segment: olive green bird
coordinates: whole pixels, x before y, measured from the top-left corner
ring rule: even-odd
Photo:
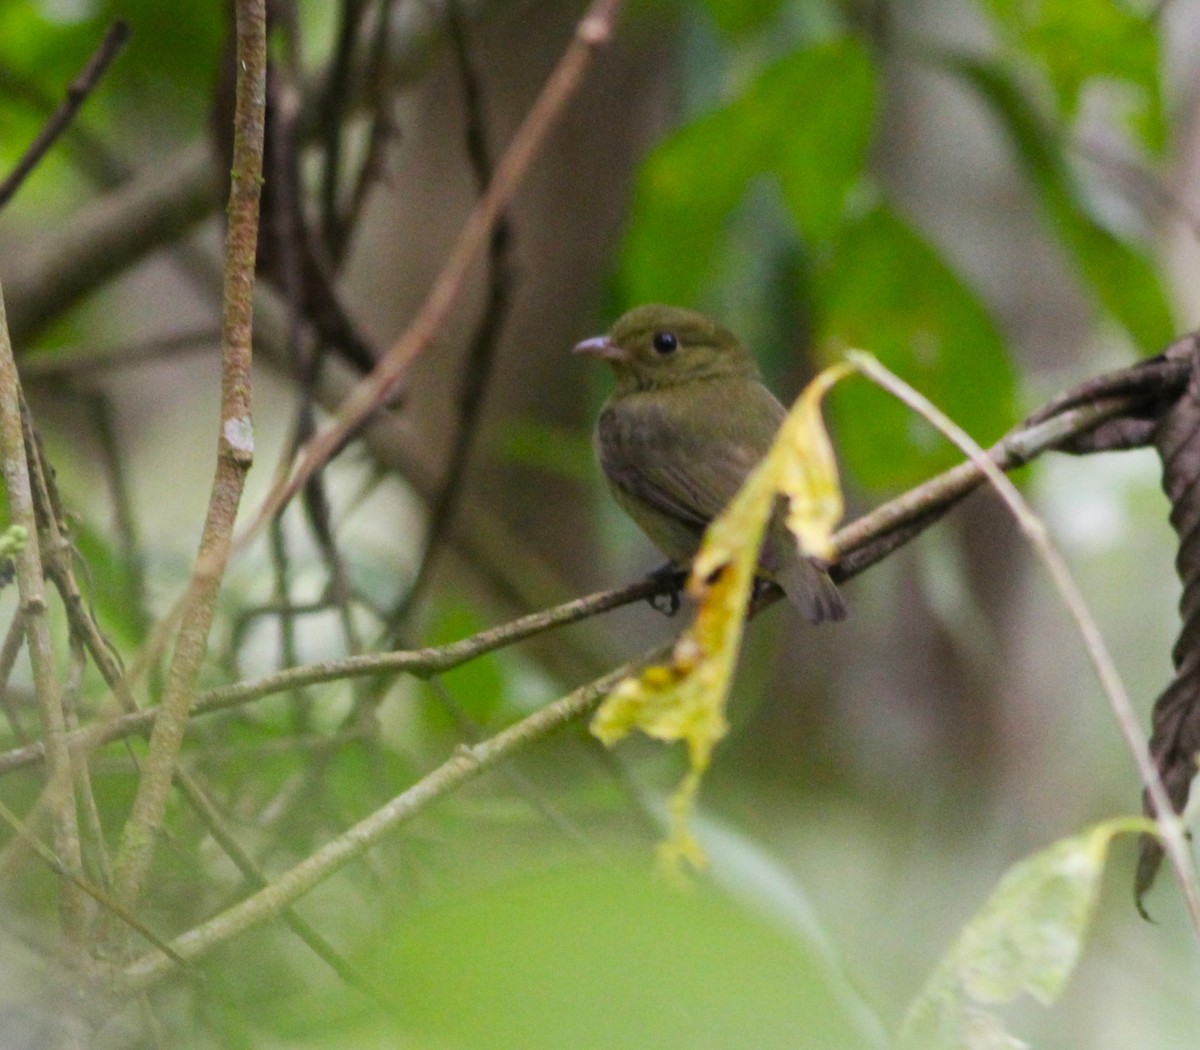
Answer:
[[[695,555],[706,527],[729,503],[749,473],[768,451],[786,411],[762,382],[753,356],[728,329],[702,314],[670,306],[646,304],[620,317],[607,335],[579,342],[573,352],[605,359],[615,372],[616,387],[599,414],[593,437],[597,458],[615,499],[674,566],[684,569]],[[779,584],[796,607],[812,622],[843,619],[846,611],[837,589],[823,570],[802,555],[778,510],[770,525],[759,564],[761,573]]]

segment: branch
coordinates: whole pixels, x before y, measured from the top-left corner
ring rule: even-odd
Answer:
[[[252,456],[253,442],[250,416],[252,305],[263,159],[266,67],[266,0],[239,0],[237,7],[237,99],[223,298],[222,337],[222,385],[217,465],[204,528],[163,697],[150,741],[149,751],[115,865],[115,895],[126,908],[133,908],[151,863],[189,713],[194,684],[206,651],[216,600],[231,549],[234,521]]]
[[[205,144],[196,144],[169,156],[120,189],[98,199],[79,210],[50,235],[43,237],[36,253],[16,267],[7,282],[12,339],[25,346],[53,320],[126,269],[158,249],[173,243],[216,209],[220,193],[220,180]]]
[[[615,589],[580,598],[551,609],[540,611],[442,646],[363,655],[291,668],[254,680],[197,693],[191,709],[192,716],[208,714],[237,707],[271,695],[332,681],[405,672],[424,679],[550,630],[581,621],[613,609],[647,599],[663,591],[665,583],[649,577]],[[67,737],[70,748],[87,750],[148,731],[158,716],[158,707],[128,712],[102,725],[89,727]],[[46,758],[42,741],[0,753],[0,775],[40,763]]]
[[[67,89],[65,99],[47,121],[8,177],[0,183],[0,208],[4,207],[14,195],[27,176],[36,166],[71,122],[129,37],[129,26],[124,20],[118,19],[112,23],[84,68]]]
[[[461,231],[440,274],[411,325],[367,377],[352,390],[339,409],[335,421],[307,442],[290,477],[273,487],[256,514],[238,538],[238,549],[243,548],[262,528],[347,441],[373,412],[391,399],[414,360],[421,355],[443,327],[474,263],[483,251],[495,222],[510,202],[529,167],[578,86],[596,50],[609,41],[621,0],[593,0],[575,31],[571,41],[501,159],[487,192],[478,202]]]
[[[70,752],[66,743],[66,719],[56,670],[45,592],[39,533],[21,415],[21,389],[6,323],[3,292],[0,288],[0,453],[11,522],[25,530],[25,544],[15,556],[19,597],[19,611],[29,652],[47,762],[46,796],[53,815],[54,852],[73,875],[82,873],[82,855],[76,813]],[[82,951],[85,932],[85,906],[76,887],[64,883],[62,898],[62,920],[67,942]]]
[[[454,441],[442,482],[428,509],[425,541],[416,573],[393,616],[395,624],[403,624],[412,608],[419,602],[433,574],[438,554],[446,539],[447,525],[457,508],[469,458],[482,417],[483,402],[489,386],[500,339],[512,299],[512,224],[506,210],[498,214],[488,242],[487,261],[490,276],[487,296],[464,366]],[[465,26],[456,0],[450,0],[450,37],[456,58],[466,114],[465,129],[466,149],[479,191],[484,194],[493,177],[480,81],[468,49]]]
[[[378,841],[433,802],[549,732],[589,713],[612,686],[650,660],[663,659],[671,648],[668,644],[645,654],[642,658],[625,663],[479,744],[461,746],[445,763],[256,893],[172,941],[173,953],[190,961],[254,926],[270,919],[373,846]],[[115,985],[115,994],[131,994],[146,988],[171,972],[173,960],[161,951],[154,951],[131,964]]]

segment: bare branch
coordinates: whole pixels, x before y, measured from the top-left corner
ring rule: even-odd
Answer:
[[[129,25],[123,20],[118,19],[112,23],[82,71],[68,87],[65,99],[47,121],[8,177],[0,183],[0,209],[8,203],[24,181],[69,125],[129,37]]]
[[[487,259],[489,271],[488,294],[464,365],[455,438],[442,483],[429,507],[424,550],[419,560],[417,573],[398,607],[394,619],[400,625],[418,602],[432,576],[438,553],[445,541],[449,519],[455,512],[493,370],[493,366],[512,295],[512,224],[505,209],[498,213],[488,242]],[[450,35],[458,66],[466,115],[465,132],[466,149],[479,191],[485,193],[493,175],[479,75],[470,56],[464,22],[455,0],[451,0]]]
[[[510,202],[529,167],[578,86],[597,48],[609,41],[621,0],[593,0],[560,60],[504,153],[486,194],[480,199],[461,231],[438,278],[411,325],[368,376],[352,390],[343,403],[334,422],[307,442],[289,479],[272,489],[238,540],[239,550],[262,529],[268,519],[280,510],[377,409],[392,397],[414,360],[423,353],[445,323],[473,265],[484,250],[495,221]]]
[[[50,631],[37,518],[26,450],[21,408],[21,390],[6,321],[3,292],[0,288],[0,453],[9,511],[13,524],[25,530],[25,543],[15,557],[20,604],[19,611],[29,652],[47,762],[47,797],[53,817],[54,851],[68,870],[77,875],[82,871],[82,857],[76,813],[70,752],[66,742],[66,722]],[[62,920],[67,943],[82,950],[85,918],[84,903],[75,886],[64,885],[62,900]]]
[[[237,7],[237,98],[222,316],[222,383],[217,466],[199,551],[147,757],[116,861],[115,891],[118,900],[130,909],[136,902],[151,862],[187,722],[194,684],[205,655],[218,592],[231,549],[234,521],[252,456],[251,401],[251,342],[256,250],[263,164],[266,82],[266,0],[239,0]]]
[[[670,646],[663,646],[616,668],[481,743],[461,746],[446,762],[264,888],[171,942],[173,953],[190,961],[255,925],[268,920],[362,854],[390,832],[405,823],[431,803],[549,732],[588,713],[615,684],[646,662],[664,658]],[[172,972],[173,959],[157,950],[129,965],[117,989],[118,993],[135,993]]]
[[[648,598],[662,591],[665,584],[657,579],[646,578],[622,587],[580,598],[551,609],[539,611],[460,640],[437,647],[368,654],[287,669],[265,677],[198,693],[191,708],[193,717],[233,708],[271,695],[332,681],[404,673],[423,678],[451,669],[486,654],[554,629]],[[158,716],[158,708],[128,712],[106,723],[83,729],[69,738],[70,747],[88,750],[121,739],[148,731]],[[41,741],[0,754],[0,775],[44,761],[46,755]]]

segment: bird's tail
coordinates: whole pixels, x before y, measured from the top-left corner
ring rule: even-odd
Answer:
[[[826,573],[810,560],[798,555],[794,558],[786,559],[784,566],[773,574],[793,605],[812,623],[843,620],[847,613],[846,607],[836,586]]]

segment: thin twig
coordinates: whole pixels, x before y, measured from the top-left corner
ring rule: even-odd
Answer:
[[[322,174],[320,188],[320,219],[322,240],[325,245],[334,245],[340,233],[337,227],[340,182],[342,163],[342,134],[345,123],[345,107],[350,103],[348,87],[358,36],[363,0],[343,0],[338,35],[328,77],[318,107],[318,117],[322,147]]]
[[[84,844],[83,855],[87,860],[90,870],[97,872],[103,886],[112,887],[112,869],[102,822],[93,787],[88,756],[73,752],[73,771],[75,778],[75,790],[81,814],[81,838]],[[73,631],[69,640],[70,664],[64,696],[64,711],[68,737],[79,729],[78,709],[87,659],[85,644]]]
[[[123,568],[129,579],[128,591],[130,608],[126,610],[133,621],[139,638],[144,637],[152,624],[147,605],[147,585],[143,550],[126,470],[128,465],[122,453],[118,430],[107,393],[85,394],[96,436],[98,449],[104,460],[113,516],[113,524]]]
[[[487,260],[489,273],[488,294],[464,365],[455,437],[440,489],[429,508],[424,549],[418,561],[418,569],[392,619],[402,625],[425,592],[445,540],[448,522],[456,508],[475,438],[481,422],[483,402],[489,387],[499,343],[512,297],[513,274],[511,264],[512,225],[506,209],[498,212],[488,241]],[[479,75],[470,56],[465,27],[458,0],[451,0],[450,37],[456,57],[466,116],[465,131],[466,150],[479,192],[485,194],[493,175]]]
[[[82,856],[73,790],[72,759],[66,740],[66,725],[50,630],[38,526],[24,436],[21,407],[21,389],[8,332],[3,293],[0,288],[0,447],[9,512],[13,524],[26,530],[24,547],[15,556],[21,615],[24,622],[26,643],[29,652],[47,762],[46,796],[52,812],[54,850],[68,870],[78,875],[82,870]],[[85,916],[84,902],[75,888],[64,884],[62,899],[62,920],[67,943],[82,952]]]
[[[671,648],[668,644],[620,666],[477,745],[461,745],[445,763],[273,881],[270,885],[172,941],[172,952],[190,961],[250,928],[277,915],[282,908],[299,899],[431,803],[536,740],[591,711],[610,688],[648,661],[663,659]],[[170,973],[173,960],[158,950],[130,964],[116,990],[120,993],[135,993]]]
[[[29,739],[20,719],[18,709],[9,690],[9,680],[17,658],[25,642],[24,614],[19,608],[11,621],[0,649],[0,706],[16,739],[23,742]]]
[[[839,530],[832,539],[837,555],[832,571],[839,578],[848,578],[873,564],[896,547],[907,542],[981,485],[987,477],[978,463],[968,460],[919,485]],[[1006,471],[1025,465],[1042,452],[1059,446],[1075,435],[1086,433],[1105,421],[1134,407],[1139,403],[1135,396],[1110,399],[1064,411],[1044,421],[1017,428],[986,452],[987,457],[999,469]]]
[[[237,7],[237,92],[222,312],[222,385],[217,467],[204,528],[163,697],[129,819],[124,828],[116,864],[115,893],[126,907],[134,906],[151,863],[187,721],[192,693],[206,650],[218,592],[230,552],[234,521],[252,456],[251,401],[251,356],[252,306],[264,142],[266,50],[266,0],[239,0]]]
[[[444,326],[471,269],[486,246],[495,221],[510,202],[529,167],[578,86],[596,50],[610,39],[621,0],[594,0],[576,28],[572,40],[504,153],[486,194],[478,202],[463,227],[438,278],[411,325],[367,377],[351,390],[332,423],[307,442],[289,479],[271,490],[236,543],[241,550],[262,528],[346,442],[375,410],[390,400],[415,359],[421,355]]]
[[[868,355],[854,351],[850,357],[855,367],[925,418],[969,456],[1006,503],[1020,527],[1048,569],[1056,587],[1079,630],[1087,652],[1154,807],[1156,825],[1181,888],[1194,931],[1200,939],[1200,893],[1195,868],[1180,821],[1171,804],[1132,705],[1102,635],[1064,559],[1051,540],[1042,522],[1034,515],[1012,482],[1007,479],[989,455],[962,429],[913,388]]]
[[[67,89],[65,99],[47,121],[8,177],[0,183],[0,209],[6,205],[29,174],[36,166],[71,122],[121,48],[128,39],[130,32],[128,24],[119,18],[111,24],[84,68]]]
[[[367,53],[362,78],[366,91],[371,117],[366,148],[352,187],[342,205],[340,214],[326,234],[325,246],[336,269],[340,268],[345,259],[370,189],[383,176],[386,147],[400,136],[390,109],[390,95],[384,74],[389,42],[389,14],[395,0],[379,0],[375,8],[375,24],[365,49]]]
[[[197,693],[191,713],[201,715],[232,708],[281,692],[353,677],[407,673],[422,677],[445,671],[482,655],[544,633],[662,593],[667,584],[645,578],[622,587],[573,600],[550,609],[542,610],[443,646],[364,655],[290,668],[265,677]],[[979,465],[967,460],[845,526],[832,538],[839,557],[830,570],[841,580],[858,574],[916,535],[987,480]],[[1003,470],[1013,469],[1136,404],[1132,398],[1071,409],[1045,421],[1016,429],[988,451],[993,462]],[[81,731],[69,739],[70,746],[88,749],[144,732],[152,725],[159,711],[151,707]],[[41,741],[0,753],[0,775],[44,761],[45,754]]]
[[[135,915],[123,908],[104,890],[90,883],[78,873],[71,871],[55,853],[39,840],[30,827],[0,801],[0,820],[11,828],[26,847],[59,877],[109,910],[180,966],[190,969],[190,964],[174,952],[170,945],[161,938]]]
[[[267,875],[231,832],[223,816],[196,779],[181,769],[177,771],[176,781],[185,797],[200,816],[218,843],[252,885],[260,889],[270,884]],[[324,962],[347,984],[390,1012],[395,1012],[396,1004],[389,994],[338,952],[319,932],[290,907],[285,907],[280,914],[287,926]]]
[[[197,693],[191,712],[196,716],[233,708],[271,695],[328,682],[406,672],[421,678],[448,670],[486,654],[567,624],[575,623],[607,611],[652,597],[668,585],[656,579],[646,578],[622,587],[580,598],[548,610],[542,610],[480,632],[468,638],[437,647],[368,654],[287,669],[258,679]],[[147,731],[158,716],[158,707],[123,714],[107,723],[86,728],[69,738],[70,747],[90,749]],[[0,775],[44,761],[45,753],[40,742],[0,753]]]
[[[110,148],[100,135],[78,122],[72,122],[61,139],[64,154],[87,180],[102,189],[112,189],[130,177],[131,170],[128,164]],[[59,100],[32,78],[0,61],[0,92],[8,103],[20,103],[45,118],[59,105]]]

